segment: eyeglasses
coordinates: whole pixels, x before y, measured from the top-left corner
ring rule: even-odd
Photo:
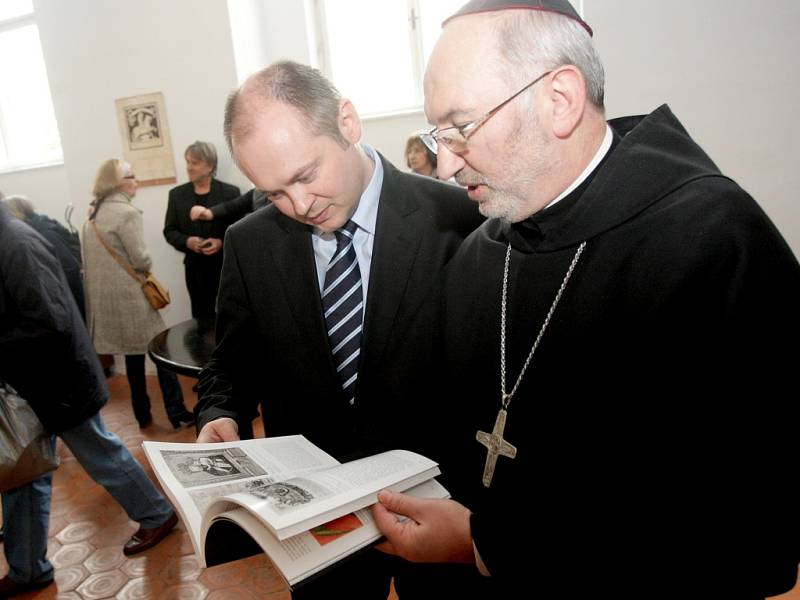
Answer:
[[[462,125],[456,125],[439,130],[436,126],[428,132],[420,134],[420,138],[431,151],[438,155],[438,145],[441,143],[454,153],[459,154],[465,151],[469,140],[473,134],[495,114],[501,110],[508,103],[548,75],[554,71],[550,70],[544,73],[526,85],[507,99],[481,117],[475,120]]]

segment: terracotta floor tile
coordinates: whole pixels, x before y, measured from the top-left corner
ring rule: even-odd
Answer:
[[[55,535],[63,529],[68,523],[68,521],[64,515],[60,516],[55,516],[52,512],[52,508],[51,511],[49,526],[49,534],[50,538],[55,540]],[[55,504],[56,500],[54,497],[53,501]]]
[[[73,565],[56,569],[55,574],[55,579],[57,587],[59,593],[73,591],[90,575],[89,571],[82,565]]]
[[[287,585],[266,556],[261,555],[248,558],[246,561],[252,562],[247,567],[249,587],[253,589],[260,590],[265,594],[275,592],[279,592],[287,589]]]
[[[121,547],[116,546],[109,546],[95,550],[83,563],[87,570],[93,573],[98,573],[112,570],[121,567],[126,559]]]
[[[188,556],[183,556],[175,560],[170,561],[161,572],[160,576],[167,584],[175,584],[186,581],[193,581],[198,579],[202,571],[198,565],[196,557],[193,555]]]
[[[151,573],[154,575],[159,571],[152,563],[152,559],[146,555],[140,555],[132,558],[128,558],[121,567],[121,570],[131,579],[141,578]]]
[[[163,593],[163,597],[178,600],[202,600],[208,596],[208,589],[200,583],[196,581],[190,582],[185,582],[175,585],[166,588]]]
[[[118,591],[127,583],[127,577],[119,570],[108,571],[108,572],[92,574],[77,588],[77,592],[86,600],[96,600],[108,598],[113,598]]]
[[[174,535],[179,537],[180,543],[178,551],[179,555],[183,556],[186,555],[194,555],[194,549],[190,539],[189,535],[185,530],[176,528]]]
[[[55,568],[64,567],[81,564],[96,550],[89,542],[84,541],[75,543],[65,544],[49,559]]]
[[[152,599],[159,598],[169,598],[164,592],[166,585],[162,580],[150,578],[137,578],[129,581],[117,594],[116,598],[124,600]]]
[[[150,557],[154,565],[159,565],[160,571],[164,570],[177,562],[182,556],[180,552],[181,544],[180,536],[176,531],[172,531],[167,537],[156,546],[144,553]]]
[[[97,523],[87,520],[74,521],[72,519],[66,527],[56,534],[56,538],[64,545],[85,540],[92,537],[101,528]],[[91,512],[88,513],[91,517]]]
[[[248,576],[246,565],[242,564],[243,561],[234,561],[236,562],[220,565],[205,569],[199,577],[199,580],[211,590],[229,587],[242,583]]]
[[[51,537],[48,539],[47,556],[51,556],[55,555],[62,546],[60,542],[53,536],[52,528],[50,532]]]
[[[128,539],[136,532],[138,528],[137,524],[128,520],[127,516],[123,514],[121,518],[124,522],[117,521],[116,523],[107,525],[98,530],[89,540],[96,548],[107,546],[118,546],[121,548]]]
[[[254,595],[255,593],[242,586],[235,586],[222,589],[217,589],[211,590],[206,600],[255,600],[264,596]]]

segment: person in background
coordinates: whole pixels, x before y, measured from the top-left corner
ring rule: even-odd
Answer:
[[[99,169],[94,185],[90,215],[83,228],[82,236],[87,307],[87,320],[90,337],[99,354],[125,354],[126,373],[130,388],[133,411],[140,427],[146,427],[152,420],[150,399],[146,390],[145,367],[145,355],[149,341],[166,327],[160,313],[149,304],[141,289],[141,283],[133,278],[110,252],[107,245],[134,270],[144,275],[151,270],[152,261],[145,245],[141,211],[130,202],[137,192],[137,182],[129,164],[117,159],[111,159],[104,162]],[[182,391],[176,375],[157,365],[157,375],[168,419],[174,428],[180,427],[181,423],[193,424],[193,415],[186,410]]]
[[[80,241],[78,236],[70,231],[53,218],[42,214],[36,213],[33,205],[26,197],[19,195],[10,195],[3,198],[0,194],[0,199],[6,206],[12,216],[23,221],[34,229],[49,242],[64,271],[72,293],[81,314],[85,319],[85,307],[81,259]]]
[[[199,379],[198,442],[229,441],[252,436],[252,421],[260,405],[266,436],[302,434],[342,461],[397,447],[412,448],[420,441],[414,434],[417,419],[397,416],[414,414],[428,402],[421,372],[435,361],[429,352],[432,285],[462,241],[483,220],[462,189],[399,171],[362,140],[362,124],[356,110],[317,69],[284,60],[254,74],[227,100],[224,133],[237,165],[257,188],[265,191],[271,204],[234,224],[227,233],[216,330],[217,347]],[[394,561],[371,550],[297,591],[302,597],[386,598]]]
[[[191,303],[191,313],[194,318],[213,323],[215,314],[215,305],[223,259],[223,238],[229,222],[225,220],[205,221],[192,220],[190,216],[191,207],[197,205],[211,207],[234,200],[240,196],[239,187],[215,179],[218,161],[215,147],[208,142],[196,141],[187,147],[184,154],[189,182],[170,190],[163,232],[167,242],[177,250],[184,253],[185,279]]]
[[[438,398],[425,415],[453,500],[425,500],[382,491],[374,515],[388,542],[381,547],[415,561],[462,563],[489,576],[496,598],[516,597],[523,588],[533,598],[689,598],[754,599],[786,592],[796,584],[800,546],[796,391],[797,341],[800,337],[800,266],[789,247],[755,200],[716,167],[665,104],[648,115],[605,121],[604,71],[587,26],[567,0],[473,0],[447,20],[430,57],[424,81],[426,117],[434,127],[424,138],[438,153],[439,177],[455,177],[489,220],[463,243],[449,267],[441,305]]]
[[[233,223],[247,214],[265,206],[269,203],[265,193],[253,187],[239,198],[209,207],[198,205],[192,206],[189,217],[193,220],[203,220],[207,221],[217,219],[225,220],[229,223]]]
[[[418,134],[412,134],[407,141],[405,151],[405,156],[407,165],[414,173],[435,178],[438,178],[436,169],[437,163],[436,155],[429,149],[424,144]]]
[[[102,485],[140,527],[123,548],[124,555],[134,555],[158,544],[178,524],[175,513],[127,449],[113,433],[107,431],[99,410],[108,400],[109,394],[104,375],[61,267],[48,242],[22,221],[11,218],[4,205],[0,204],[0,364],[0,379],[12,386],[30,405],[48,433],[60,437],[93,480]],[[0,599],[51,585],[54,577],[54,567],[46,557],[51,497],[52,472],[30,483],[2,493],[2,504],[5,528],[4,553],[10,570],[0,581]]]

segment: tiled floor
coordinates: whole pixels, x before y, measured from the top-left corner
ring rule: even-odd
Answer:
[[[63,444],[59,444],[62,462],[54,477],[48,556],[56,568],[56,585],[20,596],[24,599],[56,599],[70,600],[110,598],[199,599],[216,600],[265,598],[271,600],[289,600],[290,594],[287,587],[264,555],[200,571],[197,565],[189,539],[182,524],[155,548],[130,558],[123,556],[122,546],[137,527],[103,488],[93,483]],[[194,442],[194,427],[172,430],[166,418],[155,377],[148,377],[148,386],[153,405],[154,422],[141,431],[131,413],[127,383],[123,375],[109,378],[112,399],[102,412],[107,428],[117,434],[154,479],[141,449],[141,442],[146,439],[183,442]],[[181,378],[187,406],[192,407],[197,396],[191,391],[194,380]],[[8,570],[4,558],[0,555],[0,574]]]
[[[272,600],[290,600],[290,592],[267,558],[262,555],[200,571],[197,565],[189,539],[182,524],[155,548],[131,558],[123,556],[122,546],[136,528],[116,502],[99,486],[93,483],[64,446],[60,444],[62,463],[55,475],[48,556],[56,568],[56,585],[20,596],[24,600],[85,600],[101,598],[187,600],[249,600],[257,598]],[[123,375],[109,378],[112,399],[102,412],[107,427],[118,435],[155,481],[141,449],[141,442],[146,439],[182,442],[194,442],[194,427],[172,430],[164,413],[155,377],[148,377],[148,389],[153,402],[154,423],[141,431],[131,413],[127,384]],[[192,408],[196,396],[191,390],[194,380],[181,378],[187,406]],[[774,600],[800,600],[800,585],[789,593],[774,597]],[[0,552],[0,573],[5,573],[8,568]],[[256,435],[263,435],[259,420]],[[393,593],[389,600],[396,599]]]

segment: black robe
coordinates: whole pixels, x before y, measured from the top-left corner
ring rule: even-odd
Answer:
[[[800,267],[778,231],[750,196],[718,170],[665,105],[648,116],[611,121],[617,143],[587,183],[552,207],[513,227],[492,219],[467,239],[451,264],[444,294],[441,414],[434,420],[450,451],[440,455],[446,482],[454,496],[473,510],[472,531],[476,545],[497,583],[542,598],[757,598],[782,592],[794,585],[799,554],[797,478],[797,345],[800,334]],[[476,430],[491,432],[500,403],[500,322],[503,263],[509,239],[512,245],[508,292],[507,389],[511,389],[580,242],[588,243],[509,409],[505,438],[518,449],[516,459],[499,457],[491,488],[480,484],[487,450],[475,440]]]

